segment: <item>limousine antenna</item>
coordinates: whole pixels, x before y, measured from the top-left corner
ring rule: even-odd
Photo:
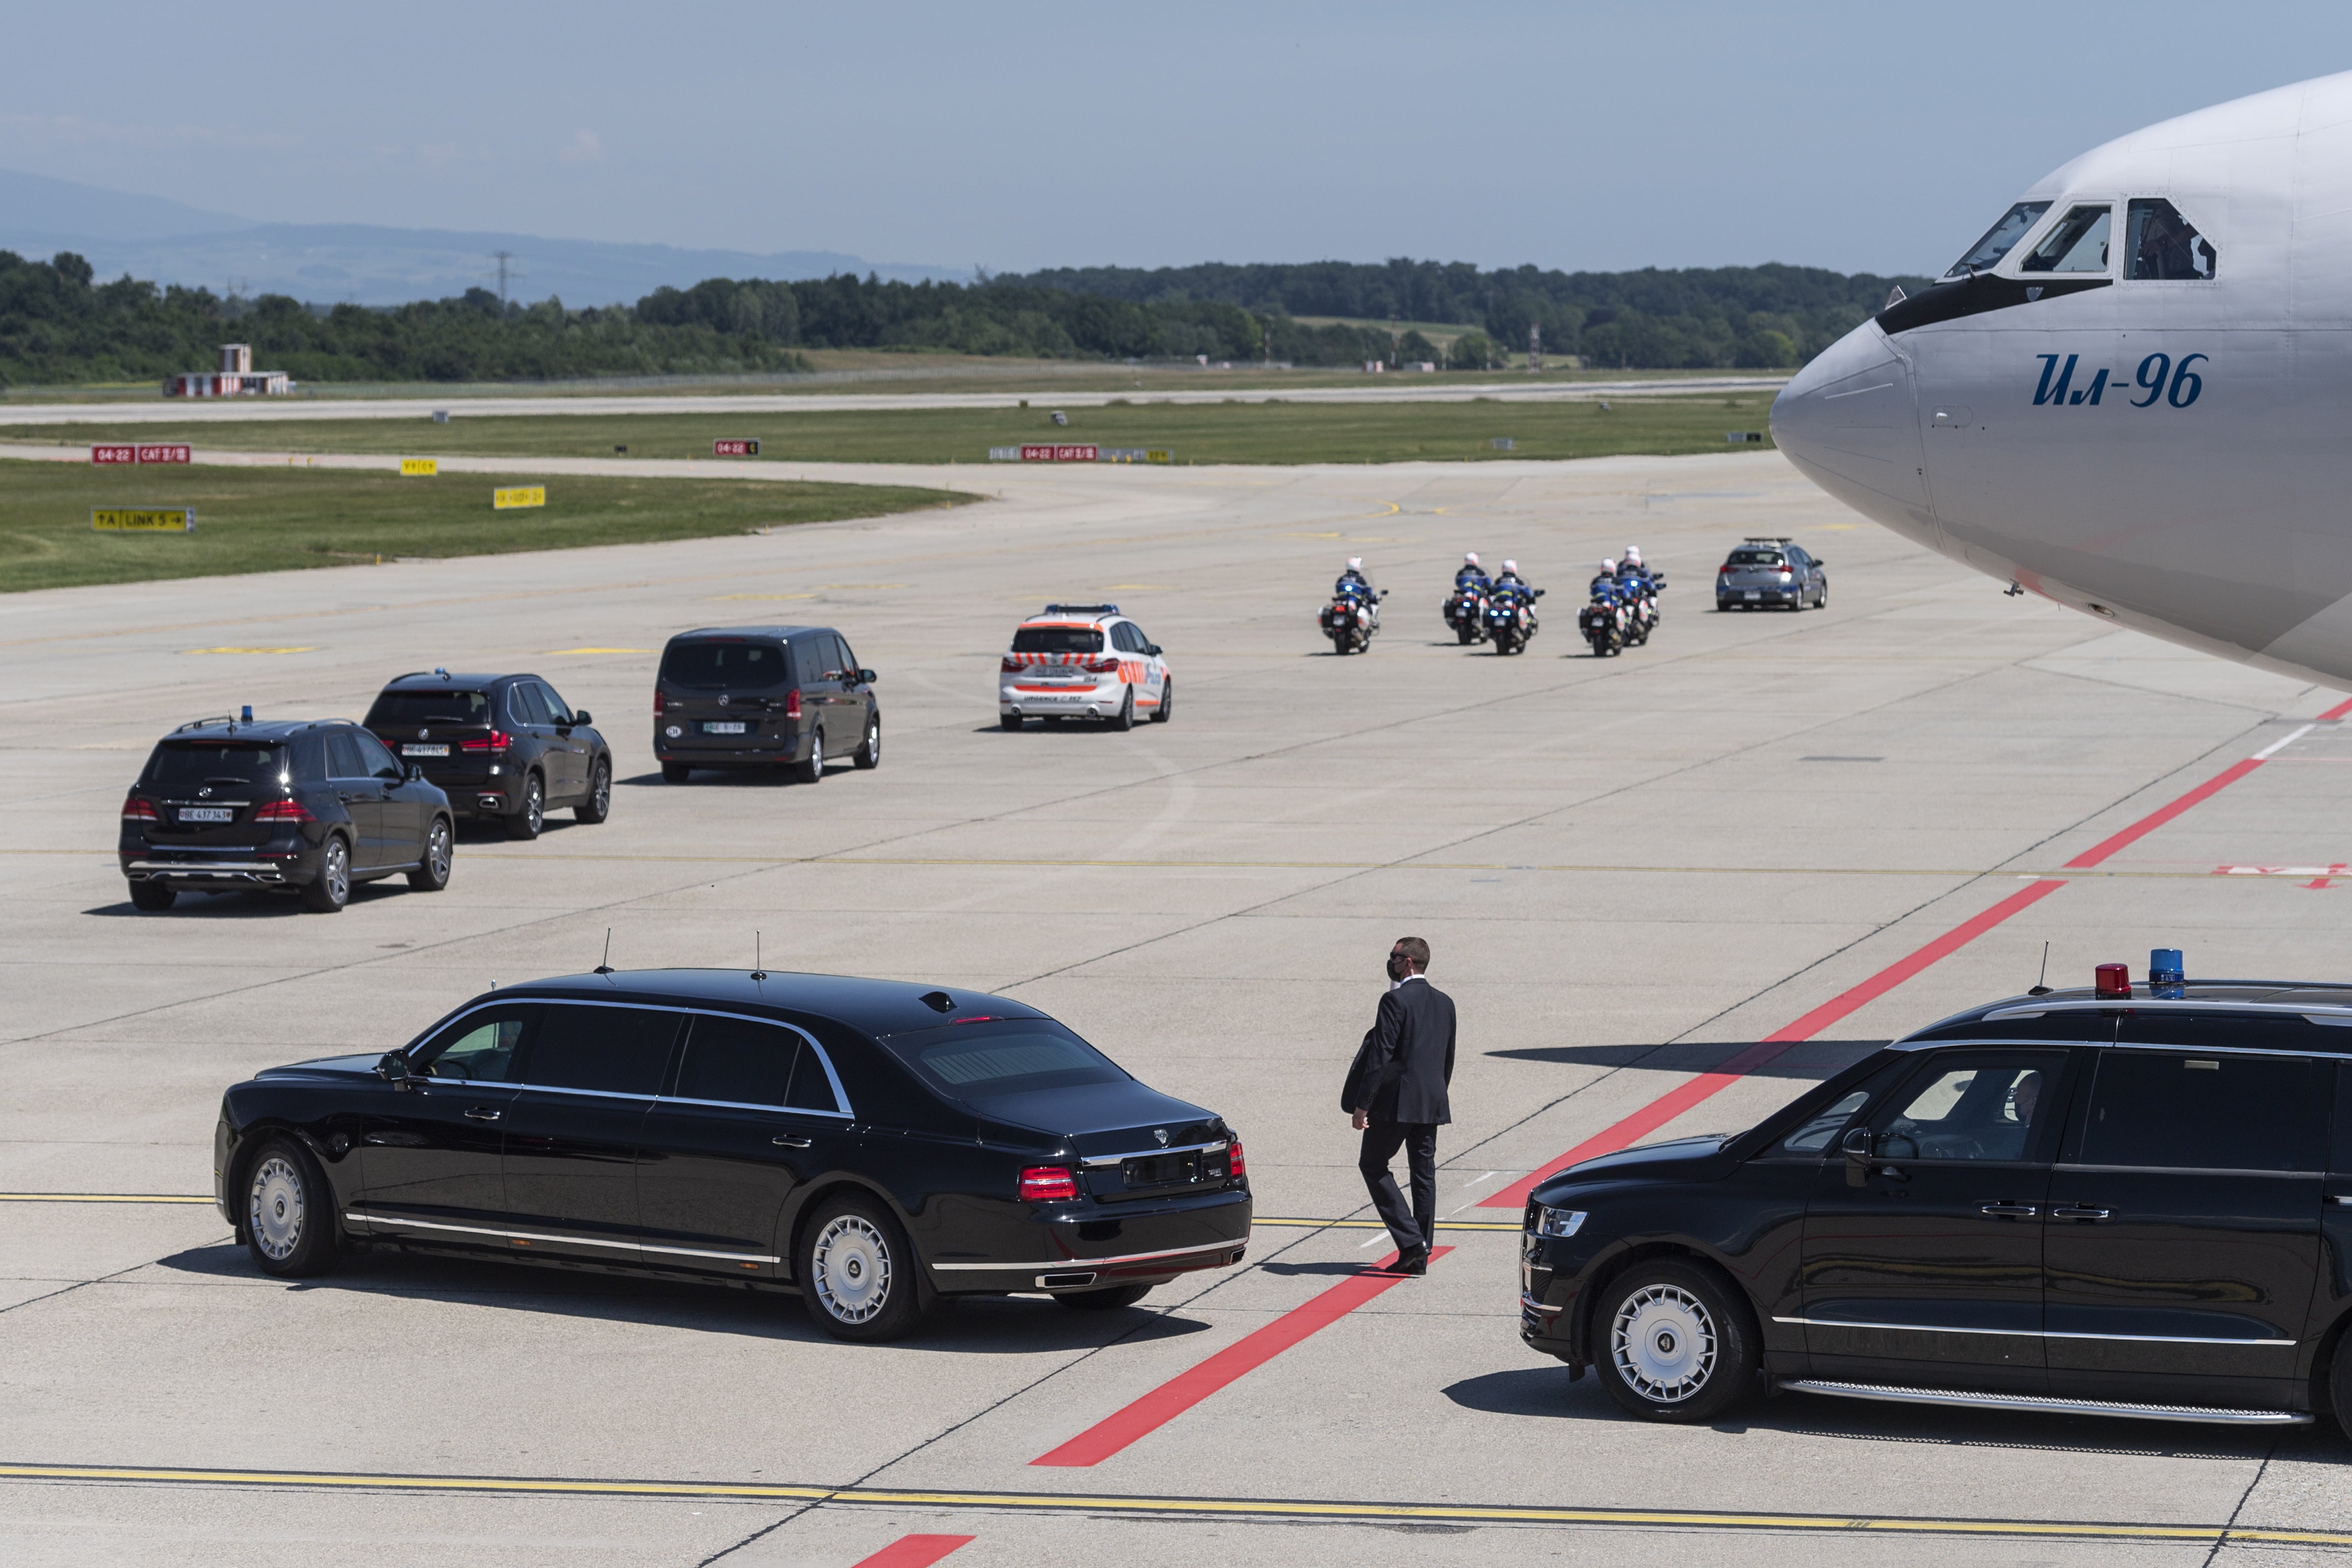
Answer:
[[[2028,994],[2037,996],[2050,994],[2051,988],[2046,985],[2047,963],[2050,943],[2046,939],[2042,956],[2041,973],[2036,984],[2029,991]]]
[[[756,981],[763,981],[766,977],[761,954],[761,933],[755,930],[755,966],[750,977]]]
[[[607,928],[603,958],[600,963],[593,972],[601,974],[608,974],[614,972],[609,963],[611,933],[611,928]]]

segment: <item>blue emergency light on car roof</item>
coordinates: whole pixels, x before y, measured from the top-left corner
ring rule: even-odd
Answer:
[[[1118,606],[1113,604],[1078,605],[1073,604],[1048,603],[1043,613],[1047,614],[1094,613],[1110,615],[1119,614]]]
[[[2185,970],[2182,949],[2152,949],[2148,978],[2151,997],[2161,999],[2185,999]]]

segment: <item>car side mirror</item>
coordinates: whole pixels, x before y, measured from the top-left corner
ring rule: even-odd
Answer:
[[[1849,1131],[1841,1142],[1844,1158],[1847,1186],[1859,1188],[1864,1185],[1873,1151],[1872,1134],[1867,1129],[1858,1127]]]
[[[1148,657],[1159,657],[1162,652],[1161,646],[1155,644],[1147,644],[1144,650]]]
[[[856,679],[860,684],[873,684],[879,679],[877,672],[869,668],[861,668],[856,671]]]
[[[402,1050],[384,1053],[374,1068],[377,1074],[398,1089],[407,1089],[412,1086],[413,1079],[406,1056]]]
[[[581,710],[575,711],[572,716],[573,723],[580,726],[586,726],[593,722],[592,715],[588,710]]]
[[[422,782],[425,778],[425,771],[421,763],[411,763],[406,765],[405,777],[408,782]]]

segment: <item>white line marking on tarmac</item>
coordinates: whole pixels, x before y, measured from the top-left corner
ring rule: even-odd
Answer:
[[[2266,760],[2308,733],[2316,727],[2315,723],[2305,723],[2282,739],[2254,754],[2254,759],[2258,761]]]

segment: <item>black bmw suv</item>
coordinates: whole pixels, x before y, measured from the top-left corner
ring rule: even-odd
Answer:
[[[1537,1186],[1525,1215],[1521,1338],[1578,1371],[1591,1367],[1622,1407],[1656,1421],[1710,1421],[1769,1379],[1780,1388],[1845,1398],[2261,1426],[2305,1425],[2327,1414],[2352,1426],[2352,985],[2237,981],[2130,983],[2119,963],[2097,988],[2017,997],[1949,1017],[1873,1055],[1745,1133],[1665,1142],[1584,1162]]]
[[[654,699],[654,745],[666,783],[685,783],[693,769],[740,769],[787,765],[800,783],[821,782],[827,758],[848,754],[859,770],[879,766],[881,741],[876,671],[860,667],[841,634],[826,626],[703,628],[673,636],[664,650]]]
[[[413,766],[404,767],[366,731],[346,720],[258,722],[221,718],[185,724],[158,742],[122,805],[118,853],[134,906],[142,910],[167,910],[184,890],[278,889],[298,892],[308,910],[332,913],[344,908],[354,884],[405,872],[413,889],[438,892],[450,879],[454,837],[450,801]]]
[[[549,810],[571,805],[582,824],[602,824],[609,816],[613,774],[611,751],[585,710],[572,711],[547,681],[534,675],[455,675],[439,668],[398,677],[382,690],[364,721],[376,737],[446,792],[458,815],[502,822],[509,838],[536,839]]]

